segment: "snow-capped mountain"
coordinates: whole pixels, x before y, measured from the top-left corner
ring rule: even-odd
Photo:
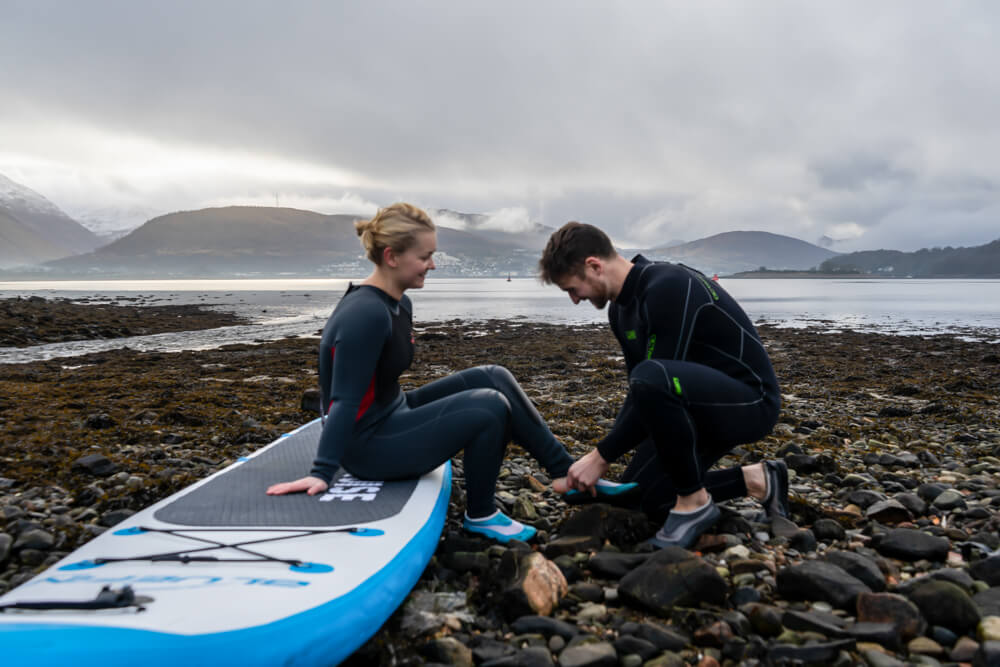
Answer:
[[[39,193],[0,174],[0,267],[38,264],[48,260],[91,251],[102,243],[97,236],[68,216],[54,204]]]
[[[121,237],[162,213],[150,208],[136,205],[128,207],[105,207],[75,212],[74,218],[82,225],[100,237],[103,243],[108,243]]]
[[[0,174],[0,206],[7,208],[35,214],[65,215],[57,206],[35,191]]]

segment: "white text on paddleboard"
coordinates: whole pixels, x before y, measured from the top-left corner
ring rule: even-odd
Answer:
[[[384,482],[380,481],[362,480],[357,479],[349,474],[345,474],[320,498],[320,502],[339,501],[351,501],[355,500],[366,501],[374,501]]]

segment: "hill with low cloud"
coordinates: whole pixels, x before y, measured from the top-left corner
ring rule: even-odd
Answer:
[[[655,248],[646,253],[649,258],[682,263],[707,273],[733,273],[758,269],[762,267],[774,270],[807,270],[816,267],[824,261],[838,255],[838,253],[792,237],[767,232],[751,231],[735,231],[722,233],[676,246]]]

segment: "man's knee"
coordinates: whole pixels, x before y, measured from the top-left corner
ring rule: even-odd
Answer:
[[[629,377],[629,383],[630,389],[636,398],[652,396],[656,396],[661,399],[666,398],[678,399],[682,395],[682,391],[679,379],[671,376],[666,365],[657,360],[644,360],[634,367]]]

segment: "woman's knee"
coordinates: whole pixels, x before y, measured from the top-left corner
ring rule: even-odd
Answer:
[[[477,408],[487,413],[493,418],[506,425],[511,409],[510,403],[506,396],[500,391],[496,389],[486,388],[475,389],[470,390],[467,397],[470,407]]]
[[[494,364],[490,364],[477,367],[486,374],[490,381],[490,383],[494,388],[504,392],[513,387],[517,386],[517,382],[512,373],[506,368],[502,366]]]

